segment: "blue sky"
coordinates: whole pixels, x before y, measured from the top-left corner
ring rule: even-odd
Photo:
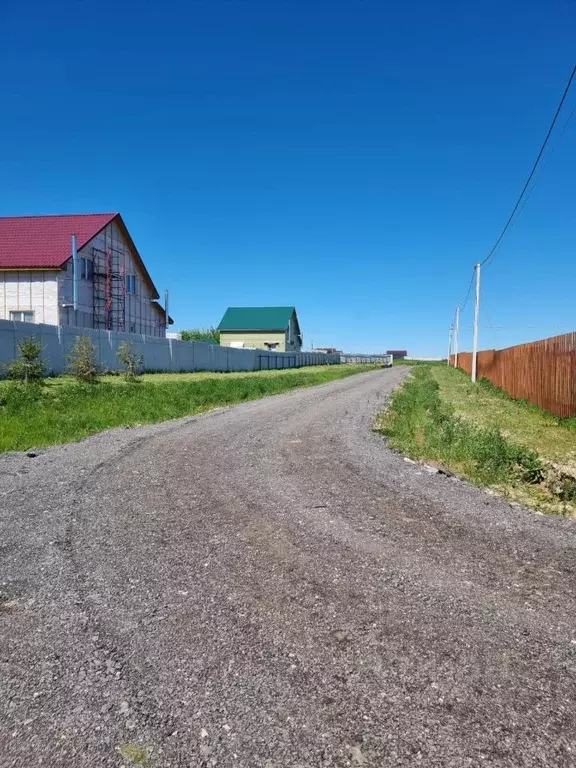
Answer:
[[[444,354],[453,307],[465,294],[473,263],[486,255],[508,215],[540,145],[573,64],[576,10],[572,0],[389,2],[382,0],[219,0],[100,3],[51,1],[3,4],[0,10],[0,73],[3,109],[0,124],[0,214],[7,215],[120,210],[159,289],[169,288],[177,329],[216,324],[228,305],[297,305],[307,347],[329,345],[362,352],[402,347],[417,355]],[[559,139],[559,131],[523,213],[483,277],[481,347],[504,346],[573,329],[576,274],[576,117]],[[462,348],[470,348],[471,303],[463,317]],[[559,129],[576,104],[575,87]]]

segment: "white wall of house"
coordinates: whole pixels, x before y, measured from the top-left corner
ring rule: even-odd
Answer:
[[[136,285],[130,285],[130,291],[124,290],[124,331],[164,337],[165,333],[164,320],[153,304],[152,291],[132,251],[115,222],[111,222],[104,230],[78,251],[79,265],[82,258],[92,262],[95,258],[94,250],[104,253],[109,249],[119,252],[125,277],[134,276]],[[80,279],[78,294],[78,319],[74,318],[74,309],[63,310],[61,314],[62,324],[86,327],[94,327],[94,279]],[[59,299],[60,305],[72,304],[73,296],[73,267],[70,259],[61,275],[59,282]],[[114,309],[120,312],[122,302],[118,299],[114,303]]]
[[[298,337],[298,329],[295,316],[292,314],[290,321],[286,334],[286,351],[300,351],[301,347]]]
[[[32,322],[58,325],[58,288],[59,270],[25,270],[11,271],[0,271],[0,319],[10,320],[24,318],[29,319],[28,315],[24,316],[19,313],[26,312],[33,312]]]
[[[94,328],[94,280],[80,278],[78,282],[78,310],[74,312],[73,305],[74,276],[71,258],[61,270],[44,270],[0,271],[0,319],[14,319],[10,312],[34,311],[33,322],[58,325]],[[95,249],[105,253],[107,249],[114,249],[119,252],[124,275],[135,277],[129,283],[117,288],[124,291],[124,297],[115,301],[115,318],[120,318],[120,326],[113,329],[159,337],[165,337],[165,323],[164,316],[153,303],[152,290],[141,269],[137,260],[116,224],[112,222],[104,230],[78,251],[79,269],[82,259],[93,262]]]

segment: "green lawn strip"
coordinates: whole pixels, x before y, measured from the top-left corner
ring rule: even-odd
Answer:
[[[440,396],[453,407],[456,414],[481,427],[498,426],[504,436],[524,444],[551,461],[574,462],[576,468],[576,419],[561,420],[551,414],[523,401],[514,400],[484,379],[476,384],[472,383],[469,376],[462,371],[445,366],[434,369],[432,373],[440,387]]]
[[[81,384],[71,379],[53,379],[46,385],[26,385],[14,382],[2,382],[0,389],[0,451],[19,450],[74,441],[109,428],[153,423],[198,413],[213,408],[289,391],[295,388],[316,385],[370,370],[374,370],[374,366],[353,366],[343,365],[304,368],[293,370],[243,374],[191,374],[173,375],[163,381],[152,380],[144,376],[135,383],[129,383],[118,377],[112,382],[107,378],[94,384]]]
[[[571,425],[566,425],[541,411],[513,401],[489,386],[471,383],[464,373],[447,368],[422,366],[415,369],[410,379],[394,394],[389,410],[379,417],[375,428],[387,436],[391,446],[413,458],[450,468],[478,485],[491,486],[511,499],[543,511],[571,515],[576,512],[576,483],[549,462],[541,446],[551,447],[552,441],[549,431],[554,426],[566,446],[574,448],[576,433]],[[512,429],[501,430],[502,425],[514,426],[514,408],[522,414],[515,421],[523,426],[517,431]],[[540,444],[535,436],[540,434],[545,435]],[[506,413],[506,419],[501,418],[502,408]]]
[[[446,367],[446,360],[426,360],[415,360],[409,358],[399,359],[393,360],[393,366],[433,366],[442,366]]]
[[[307,367],[256,371],[222,372],[205,371],[170,373],[146,373],[138,377],[138,382],[161,384],[172,381],[181,383],[188,381],[198,381],[206,379],[216,380],[220,379],[227,380],[238,378],[247,379],[273,378],[279,375],[288,376],[298,376],[303,373],[310,372],[318,373],[320,370],[324,371],[335,366],[305,366]],[[123,385],[125,381],[124,376],[120,373],[108,374],[100,376],[100,382]],[[67,374],[46,381],[51,386],[66,386],[76,380]],[[363,366],[363,370],[369,370],[375,366]]]

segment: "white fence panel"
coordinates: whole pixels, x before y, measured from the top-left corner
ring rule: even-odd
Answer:
[[[117,353],[120,345],[124,342],[132,343],[135,352],[142,353],[144,369],[148,371],[184,372],[201,371],[251,371],[299,367],[309,365],[340,364],[340,356],[315,353],[285,353],[233,348],[199,342],[189,342],[121,332],[38,324],[21,323],[0,319],[0,367],[17,358],[17,341],[33,336],[39,340],[43,349],[42,354],[49,372],[56,375],[65,372],[69,355],[78,336],[89,336],[94,343],[99,363],[103,370],[120,370],[124,367],[118,362]]]

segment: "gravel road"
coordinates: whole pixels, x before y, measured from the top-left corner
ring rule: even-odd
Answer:
[[[105,433],[74,445],[43,451],[35,459],[13,454],[0,459],[0,767],[97,766],[308,768],[339,766],[576,766],[576,526],[570,521],[541,517],[459,482],[405,462],[370,431],[372,416],[406,372],[395,367],[162,425]]]

